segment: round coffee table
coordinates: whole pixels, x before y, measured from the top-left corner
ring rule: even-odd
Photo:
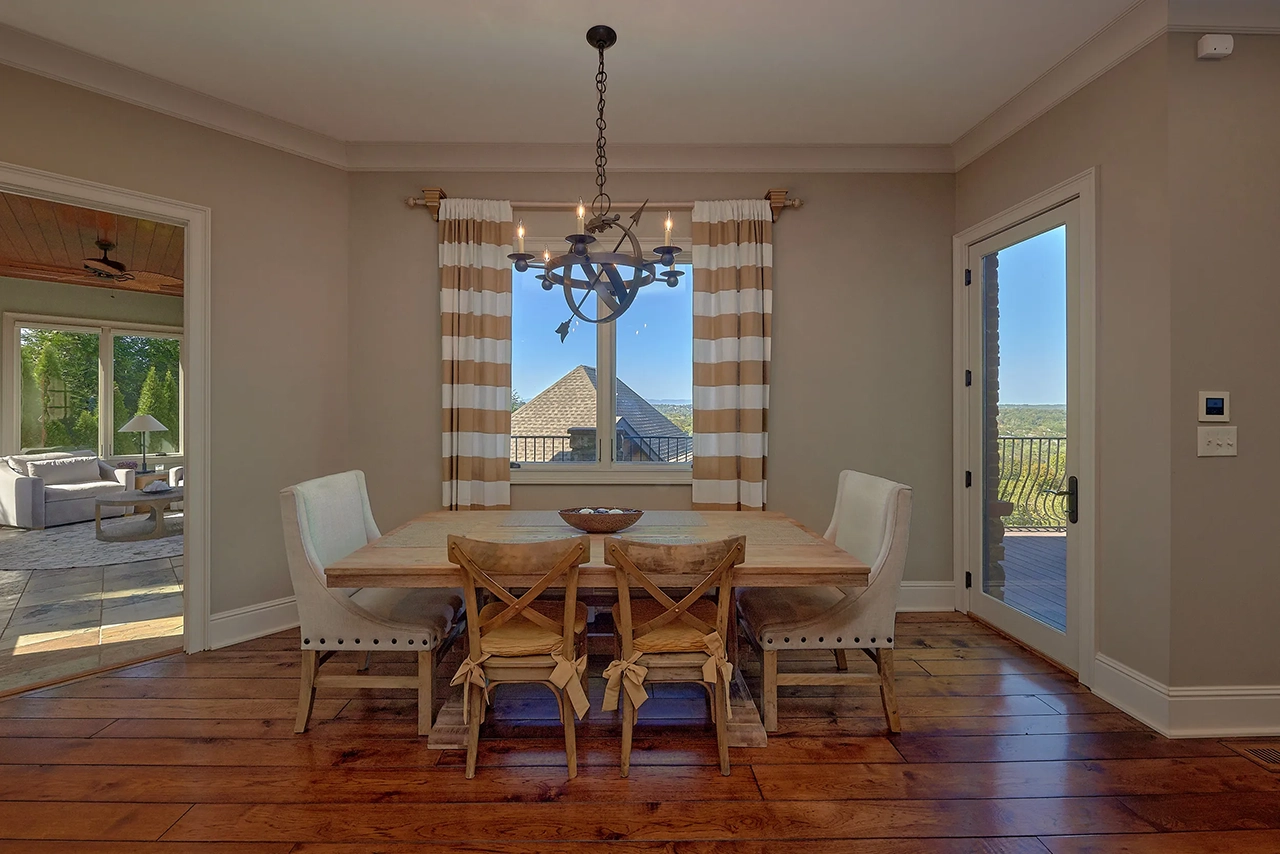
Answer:
[[[163,538],[169,536],[175,535],[181,531],[180,527],[169,528],[166,524],[164,513],[171,502],[183,500],[183,484],[165,491],[152,493],[136,490],[112,493],[95,499],[95,535],[98,540],[109,542],[129,542]],[[103,531],[101,508],[113,506],[137,506],[149,508],[149,520],[153,526],[149,529],[143,529],[139,534],[132,531],[118,535],[111,535]]]

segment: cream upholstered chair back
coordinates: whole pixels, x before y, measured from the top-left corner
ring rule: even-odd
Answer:
[[[906,560],[913,496],[911,487],[869,474],[847,470],[840,473],[836,505],[831,522],[824,537],[851,554],[867,562],[870,566],[869,583],[866,588],[841,588],[846,595],[827,617],[841,621],[858,620],[861,635],[891,639]]]
[[[289,567],[304,637],[322,629],[331,633],[354,617],[364,619],[369,615],[349,600],[354,590],[326,587],[325,568],[378,538],[381,534],[372,516],[363,471],[348,471],[304,482],[281,491],[282,512]]]

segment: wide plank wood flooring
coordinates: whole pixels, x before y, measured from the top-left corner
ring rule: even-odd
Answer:
[[[721,777],[701,689],[659,684],[642,710],[630,779],[618,777],[618,720],[599,711],[602,684],[591,680],[592,714],[578,726],[580,777],[567,780],[555,703],[543,688],[500,689],[484,733],[477,777],[466,781],[461,751],[431,752],[417,735],[413,696],[403,691],[321,690],[309,734],[293,735],[299,656],[295,631],[196,656],[173,656],[0,701],[0,853],[148,854],[395,854],[418,850],[502,854],[582,851],[781,854],[1217,854],[1280,851],[1280,780],[1215,740],[1167,740],[1098,699],[1052,666],[960,614],[906,614],[899,616],[898,684],[904,732],[887,738],[874,689],[830,687],[782,689],[780,727],[766,748],[732,750],[733,776]],[[391,653],[375,658],[374,672],[409,672],[411,654]],[[442,701],[460,650],[455,650],[439,673],[438,700]],[[755,687],[758,663],[745,648],[742,666]],[[828,666],[828,656],[816,652],[803,667]],[[354,653],[334,663],[354,673]],[[592,656],[596,673],[606,657]]]

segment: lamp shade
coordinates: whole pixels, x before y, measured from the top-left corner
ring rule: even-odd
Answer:
[[[118,430],[118,432],[145,432],[166,431],[169,429],[150,414],[137,414]]]

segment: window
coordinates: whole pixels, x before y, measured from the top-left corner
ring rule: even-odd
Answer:
[[[692,465],[692,267],[676,265],[683,273],[676,288],[669,288],[661,281],[644,287],[628,311],[616,322],[595,325],[573,317],[563,344],[555,330],[571,314],[560,289],[544,291],[535,271],[513,272],[512,339],[512,419],[511,460],[516,481],[582,479],[602,481],[687,481]]]
[[[6,315],[17,351],[17,371],[5,376],[15,421],[16,450],[71,448],[92,448],[104,457],[129,457],[141,454],[141,436],[133,433],[118,433],[119,428],[137,414],[149,413],[169,429],[148,435],[146,452],[162,456],[182,454],[182,403],[181,334],[176,330],[120,324],[92,324],[82,320]]]

